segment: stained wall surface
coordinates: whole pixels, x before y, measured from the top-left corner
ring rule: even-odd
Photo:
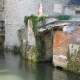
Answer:
[[[69,0],[64,1],[66,0],[53,0],[55,1],[51,0],[5,0],[4,2],[5,4],[4,5],[5,19],[5,44],[4,44],[6,48],[8,46],[10,49],[12,45],[12,47],[15,45],[20,46],[20,41],[19,43],[18,35],[16,34],[18,34],[17,30],[22,29],[20,28],[25,26],[24,23],[24,17],[25,15],[29,15],[33,13],[36,14],[38,13],[38,4],[41,3],[42,3],[43,7],[43,14],[49,15],[53,15],[55,13],[53,12],[58,13],[63,13],[63,9],[64,5],[66,5],[68,1]],[[56,7],[56,5],[60,5],[58,7],[58,11]],[[57,10],[58,12],[56,12]]]

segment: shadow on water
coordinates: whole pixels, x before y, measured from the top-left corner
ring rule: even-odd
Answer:
[[[35,75],[35,79],[32,80],[80,80],[80,75],[75,74],[67,71],[65,71],[59,68],[58,70],[58,68],[54,68],[52,64],[50,63],[42,63],[34,64],[30,62],[26,61],[25,60],[25,65],[26,71],[30,71]]]
[[[3,51],[4,47],[3,49],[3,45],[4,44],[0,43],[0,51]]]
[[[67,76],[68,80],[80,80],[80,75],[79,74],[75,74],[70,72],[67,72]]]
[[[33,80],[53,80],[52,77],[52,70],[53,72],[52,64],[50,63],[40,63],[34,64],[30,62],[25,62],[26,64],[25,63],[26,68],[26,72],[27,70],[31,70],[34,75],[35,75],[35,79]]]

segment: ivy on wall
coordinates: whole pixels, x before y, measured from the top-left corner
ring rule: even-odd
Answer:
[[[24,18],[24,22],[27,27],[28,21],[29,18],[30,20],[31,18],[33,27],[32,28],[32,29],[34,33],[37,28],[40,22],[44,20],[46,17],[47,16],[43,16],[45,15],[39,17],[38,15],[32,14],[29,16],[25,16]]]

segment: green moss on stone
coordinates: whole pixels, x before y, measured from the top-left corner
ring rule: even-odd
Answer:
[[[19,52],[23,53],[23,49],[22,44],[19,48]]]

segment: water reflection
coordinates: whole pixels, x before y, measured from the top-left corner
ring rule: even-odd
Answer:
[[[80,80],[80,75],[68,72],[67,71],[67,76],[68,80]]]
[[[55,68],[53,71],[53,80],[68,80],[67,77],[66,72],[59,70]]]
[[[76,75],[72,73],[56,69],[55,67],[54,69],[51,63],[39,63],[37,64],[29,62],[28,61],[23,59],[21,55],[19,53],[13,52],[0,51],[0,80],[80,80],[80,75]]]

